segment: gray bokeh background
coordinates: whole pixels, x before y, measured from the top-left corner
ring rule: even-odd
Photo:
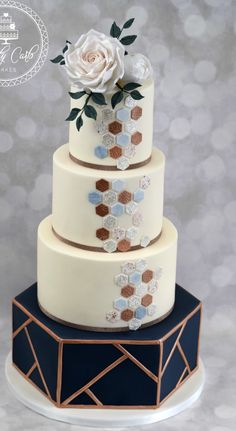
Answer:
[[[235,384],[236,368],[235,353],[236,301],[235,288],[236,266],[236,203],[235,190],[236,168],[236,0],[150,0],[146,1],[108,0],[25,0],[42,18],[49,32],[50,44],[49,59],[59,53],[66,39],[75,41],[79,35],[93,27],[108,34],[113,19],[122,24],[126,18],[136,17],[134,29],[140,36],[131,51],[145,53],[151,60],[155,71],[156,90],[154,144],[163,150],[167,157],[165,181],[165,213],[175,224],[179,232],[177,281],[204,301],[204,310],[201,349],[204,362],[207,369],[207,379],[203,395],[193,408],[164,423],[140,428],[165,431],[170,429],[222,431],[236,430],[236,397]],[[51,189],[52,157],[54,150],[67,141],[68,125],[64,121],[69,109],[68,83],[61,69],[48,60],[40,72],[26,84],[10,88],[0,88],[0,212],[1,232],[0,245],[1,287],[1,366],[10,347],[10,334],[11,298],[36,280],[36,237],[37,225],[51,210]],[[73,426],[52,422],[31,412],[18,403],[9,392],[2,371],[1,375],[0,416],[1,431],[18,430],[52,431],[82,429]]]

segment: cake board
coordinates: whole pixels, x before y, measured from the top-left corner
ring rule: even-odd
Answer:
[[[58,408],[53,405],[38,391],[21,376],[13,366],[11,362],[11,353],[6,357],[5,370],[6,378],[10,389],[16,398],[27,407],[36,412],[51,419],[59,421],[83,426],[104,427],[115,427],[144,425],[162,421],[178,414],[190,407],[200,396],[203,389],[205,378],[205,370],[202,360],[199,361],[199,367],[195,373],[170,397],[157,409],[133,409],[129,410],[125,409],[120,409],[94,410],[86,408],[80,409],[66,408],[68,409]]]

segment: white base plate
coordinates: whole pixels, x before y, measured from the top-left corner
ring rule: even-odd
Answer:
[[[6,376],[9,386],[16,398],[26,406],[34,411],[51,419],[68,423],[86,426],[101,427],[119,427],[149,424],[161,421],[177,414],[188,408],[192,403],[198,399],[203,389],[205,378],[205,372],[203,364],[201,360],[197,371],[169,398],[163,404],[159,409],[132,409],[126,410],[122,409],[118,410],[112,409],[84,409],[57,408],[35,388],[28,382],[21,375],[12,365],[12,357],[10,352],[6,359],[5,370]]]

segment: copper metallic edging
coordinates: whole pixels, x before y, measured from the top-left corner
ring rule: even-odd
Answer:
[[[107,253],[104,249],[103,247],[90,246],[78,243],[67,239],[63,237],[55,231],[54,227],[52,225],[52,230],[55,236],[61,241],[68,245],[81,249],[88,251],[92,251],[97,252]],[[131,246],[128,251],[127,249],[125,252],[128,252],[138,250],[145,248],[140,245],[135,245],[137,246]],[[149,246],[155,243],[161,236],[162,232],[160,232],[160,234],[153,239],[152,239],[148,245]],[[112,253],[123,253],[123,252],[119,250],[114,250],[116,251]]]
[[[26,334],[31,350],[35,361],[37,366],[38,371],[40,375],[42,382],[47,394],[49,399],[52,400],[52,398],[47,385],[42,371],[39,363],[37,357],[36,353],[27,328],[25,326],[24,330]]]
[[[113,346],[119,350],[125,355],[126,355],[128,359],[129,359],[136,365],[146,374],[153,380],[157,383],[158,381],[158,377],[153,373],[145,366],[138,360],[129,352],[122,346],[118,344],[113,344]]]
[[[94,379],[98,379],[108,372],[129,356],[123,355],[123,356],[106,368],[91,381],[86,384],[83,388],[86,393],[96,402],[96,405],[89,406],[87,405],[68,405],[59,404],[46,394],[36,385],[29,379],[28,374],[32,371],[33,365],[25,375],[13,362],[13,365],[25,379],[44,395],[50,401],[59,408],[78,408],[82,409],[84,408],[97,409],[95,408],[104,409],[127,409],[131,410],[140,409],[155,409],[159,407],[186,381],[199,369],[199,353],[200,331],[202,319],[202,304],[200,303],[195,309],[172,330],[162,339],[159,340],[140,343],[132,339],[132,342],[123,340],[118,343],[127,344],[138,344],[147,345],[160,344],[159,370],[158,373],[159,383],[157,387],[157,402],[155,405],[137,406],[122,406],[102,405],[94,393],[88,388],[94,383]],[[163,341],[180,327],[185,327],[187,321],[200,310],[200,316],[198,340],[197,361],[197,366],[182,380],[187,368],[185,368],[174,389],[160,402],[161,379],[162,375],[161,371],[163,354]],[[45,329],[44,325],[31,315],[28,311],[26,314],[32,317],[32,320],[36,322],[40,326]],[[60,370],[60,375],[61,377],[62,357],[62,349],[60,354],[58,351],[58,355],[61,359],[57,369]],[[63,348],[64,341],[73,344],[73,341],[79,341],[77,340],[62,340],[57,337],[57,341],[60,340]],[[14,299],[12,302],[24,311],[26,309]],[[94,342],[98,344],[97,340],[79,340],[85,344]],[[104,340],[116,346],[118,340]],[[49,330],[54,339],[56,337],[54,333]],[[68,399],[64,401],[64,402],[74,395],[73,393]],[[133,357],[134,361],[139,361]],[[140,363],[145,369],[147,368]],[[28,332],[26,327],[24,330]],[[58,379],[61,383],[59,376]],[[58,387],[57,389],[57,395],[58,393]]]
[[[123,355],[109,365],[99,373],[92,379],[86,384],[81,388],[76,391],[72,394],[65,400],[62,402],[62,406],[68,405],[71,401],[82,393],[99,380],[106,374],[122,362],[127,359],[127,355]]]
[[[122,170],[118,169],[116,166],[112,165],[104,165],[96,164],[85,162],[79,159],[78,159],[69,152],[69,156],[73,162],[74,162],[84,167],[90,168],[93,169],[108,171],[121,171],[122,173]],[[151,156],[144,160],[144,161],[132,164],[131,164],[125,169],[128,170],[134,169],[145,166],[147,164],[151,161]]]
[[[78,329],[96,332],[125,332],[130,331],[129,327],[115,327],[117,328],[94,327],[85,325],[81,325],[69,322],[63,319],[61,319],[53,315],[46,310],[45,309],[38,301],[39,308],[40,308],[43,313],[51,319],[61,324]],[[174,308],[174,304],[171,309],[166,313],[162,316],[150,322],[141,325],[139,329],[145,328],[153,325],[160,322],[170,315]]]

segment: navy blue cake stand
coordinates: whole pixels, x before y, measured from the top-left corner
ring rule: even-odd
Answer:
[[[177,414],[189,407],[200,395],[204,385],[205,376],[204,367],[199,356],[199,348],[201,313],[201,302],[180,286],[176,285],[176,297],[174,310],[165,320],[152,326],[135,331],[107,333],[84,331],[66,326],[52,320],[41,311],[37,302],[37,283],[18,295],[13,301],[13,324],[12,351],[7,357],[5,370],[8,383],[10,388],[18,400],[34,411],[55,420],[87,426],[110,427],[137,426],[161,421]]]

